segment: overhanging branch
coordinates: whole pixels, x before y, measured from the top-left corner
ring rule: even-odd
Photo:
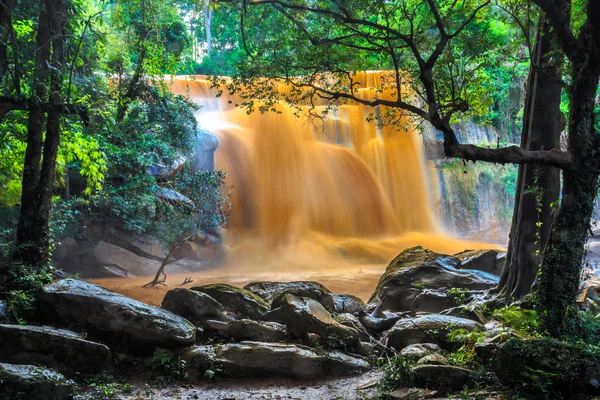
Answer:
[[[470,161],[480,161],[504,164],[510,163],[515,164],[532,164],[550,166],[565,169],[571,166],[572,162],[572,157],[571,152],[554,149],[546,151],[537,151],[525,150],[520,147],[515,145],[501,148],[484,148],[469,144],[461,144],[457,143],[451,144],[444,142],[444,152],[449,157],[454,157]]]
[[[54,112],[65,115],[79,115],[85,126],[88,126],[89,122],[89,116],[86,108],[70,104],[61,104],[39,103],[30,99],[18,99],[4,96],[0,96],[0,122],[8,112],[15,110],[27,111],[39,108],[45,112]]]

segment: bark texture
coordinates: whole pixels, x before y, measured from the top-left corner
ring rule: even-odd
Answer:
[[[553,216],[552,207],[558,200],[560,192],[560,170],[553,167],[537,166],[523,163],[519,168],[514,212],[505,266],[503,270],[499,287],[508,304],[530,293],[541,262],[541,256],[549,235]],[[559,148],[560,135],[565,126],[564,117],[560,111],[562,84],[563,59],[555,37],[548,22],[542,18],[538,25],[538,32],[532,58],[532,64],[527,84],[527,91],[521,145],[525,150],[538,150]]]

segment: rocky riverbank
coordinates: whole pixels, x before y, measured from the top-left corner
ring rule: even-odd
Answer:
[[[369,300],[365,303],[359,297],[333,292],[318,282],[252,282],[241,288],[225,284],[214,284],[172,289],[167,292],[160,307],[146,304],[85,281],[68,278],[44,286],[38,296],[44,313],[36,325],[0,324],[0,376],[3,393],[30,399],[65,399],[74,394],[81,398],[248,398],[268,393],[295,398],[414,398],[417,388],[428,398],[455,393],[475,393],[485,387],[507,389],[503,385],[513,383],[521,375],[506,372],[504,363],[511,357],[516,360],[535,357],[513,342],[513,338],[523,339],[521,334],[491,317],[489,311],[498,305],[488,291],[497,285],[502,254],[492,250],[465,252],[450,256],[415,247],[404,251],[390,263]],[[595,355],[574,359],[570,365],[575,372],[585,364],[585,373],[565,375],[565,387],[587,393],[596,393],[594,382],[600,367]],[[472,344],[470,355],[481,358],[477,364],[458,360],[457,351]],[[556,343],[555,353],[573,358],[575,351]],[[562,369],[562,365],[552,365],[551,375]],[[549,365],[538,359],[539,370]],[[487,390],[485,396],[501,396]],[[490,366],[484,369],[471,365]]]

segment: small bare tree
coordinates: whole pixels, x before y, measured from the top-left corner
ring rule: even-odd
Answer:
[[[153,234],[159,241],[166,251],[166,255],[153,280],[142,286],[149,287],[165,283],[167,276],[164,271],[167,266],[180,259],[173,256],[177,249],[201,232],[214,231],[226,222],[226,206],[227,198],[224,192],[224,179],[226,175],[221,171],[204,171],[192,174],[187,166],[178,171],[172,180],[166,182],[158,189],[156,218],[152,230]]]

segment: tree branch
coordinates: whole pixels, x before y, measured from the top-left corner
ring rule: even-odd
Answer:
[[[89,116],[86,108],[66,103],[59,104],[43,103],[39,103],[31,99],[18,99],[4,96],[0,96],[0,122],[8,112],[15,110],[21,110],[28,111],[39,108],[44,112],[54,112],[65,115],[79,115],[85,126],[88,126],[89,122]]]
[[[515,145],[507,147],[491,149],[468,144],[461,144],[457,143],[451,144],[444,141],[444,152],[449,157],[454,157],[470,161],[481,161],[505,164],[507,163],[518,164],[531,164],[551,166],[564,169],[570,167],[572,163],[572,157],[571,152],[554,149],[547,151],[540,150],[536,151],[529,151]]]

